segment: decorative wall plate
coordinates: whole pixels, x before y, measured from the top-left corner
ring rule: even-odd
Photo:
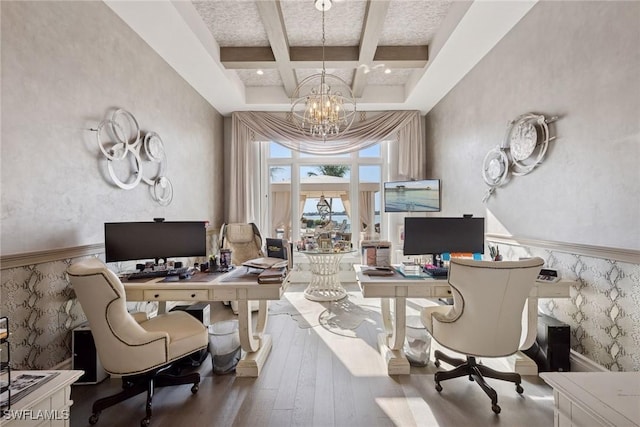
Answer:
[[[548,124],[558,119],[557,115],[548,119],[544,115],[533,113],[526,113],[509,122],[504,140],[500,146],[489,151],[483,161],[482,172],[483,178],[489,187],[483,199],[483,203],[494,193],[496,188],[505,184],[510,173],[515,176],[521,176],[529,173],[542,162],[547,150],[549,142],[556,138],[550,135]]]
[[[520,176],[530,173],[533,169],[541,163],[546,153],[549,141],[555,139],[555,137],[550,137],[548,123],[555,121],[558,117],[553,117],[546,119],[544,115],[533,113],[528,113],[520,116],[509,123],[506,136],[502,147],[508,150],[511,159],[512,171],[513,175]]]

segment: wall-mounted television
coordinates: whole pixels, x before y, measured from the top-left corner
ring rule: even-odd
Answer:
[[[189,257],[206,256],[207,252],[206,237],[206,223],[202,221],[185,221],[179,222],[121,222],[104,224],[105,248],[106,262],[155,259],[156,263],[161,259],[165,260],[171,257]]]
[[[441,201],[440,188],[440,179],[425,179],[427,180],[404,181],[384,182],[384,212],[437,212],[441,210],[440,201]]]

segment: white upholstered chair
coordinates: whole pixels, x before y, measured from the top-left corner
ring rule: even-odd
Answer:
[[[224,223],[221,229],[221,249],[230,249],[232,258],[231,260],[233,265],[239,266],[248,260],[263,257],[264,253],[262,249],[262,237],[257,226],[253,223]],[[235,314],[239,313],[237,301],[224,302],[230,304],[232,309]],[[258,310],[259,304],[253,300],[250,305],[250,309],[254,311]]]
[[[500,372],[478,363],[475,357],[502,357],[511,355],[517,352],[521,341],[523,308],[543,264],[542,258],[531,258],[526,260],[497,262],[491,261],[478,261],[467,259],[452,259],[450,263],[448,281],[452,289],[454,305],[423,308],[421,315],[422,323],[440,345],[461,354],[466,355],[466,359],[452,358],[437,350],[433,353],[438,368],[441,360],[455,367],[449,371],[439,371],[435,373],[436,391],[442,391],[441,381],[464,376],[468,376],[470,380],[475,380],[491,399],[492,409],[497,415],[501,410],[498,404],[497,393],[485,382],[485,377],[515,382],[517,393],[523,393],[520,374],[513,372]]]
[[[171,312],[147,319],[145,313],[136,313],[136,317],[127,311],[124,287],[118,277],[97,258],[90,258],[72,264],[67,270],[74,291],[87,317],[95,343],[97,352],[104,368],[108,373],[122,376],[123,390],[115,395],[102,398],[94,402],[89,422],[95,425],[102,410],[143,392],[147,391],[146,416],[141,422],[142,427],[149,425],[152,412],[152,399],[155,387],[185,384],[193,384],[191,391],[196,394],[200,380],[200,373],[194,372],[179,376],[170,374],[172,363],[208,347],[208,334],[204,325],[189,314],[179,311]]]

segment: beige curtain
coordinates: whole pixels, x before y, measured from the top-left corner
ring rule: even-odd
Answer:
[[[277,192],[272,192],[271,208],[272,234],[274,237],[276,234],[276,228],[282,227],[285,231],[285,238],[289,239],[289,235],[291,226],[291,193],[287,191],[279,191]]]
[[[410,126],[404,126],[398,130],[397,134],[398,148],[398,169],[399,179],[417,180],[426,178],[425,143],[423,140],[423,119],[419,115],[412,121]]]
[[[290,122],[276,113],[260,112],[233,112],[232,117],[232,132],[230,156],[230,188],[228,214],[227,222],[252,222],[254,213],[254,192],[258,190],[251,181],[256,153],[256,140],[260,134],[259,140],[274,141],[290,149],[311,154],[341,154],[356,151],[393,137],[398,145],[399,161],[399,173],[409,179],[425,179],[425,155],[421,117],[419,111],[395,111],[384,113],[353,125],[339,140],[315,141],[301,140],[301,132]],[[366,200],[368,208],[360,207],[361,219],[366,216],[366,223],[372,228],[373,197],[368,197],[372,200]],[[359,198],[362,202],[362,193]]]
[[[366,231],[370,233],[374,232],[374,226],[373,222],[374,216],[374,193],[370,191],[361,191],[359,194],[359,208],[361,225],[364,224],[367,226]],[[361,231],[365,231],[363,227]]]
[[[232,223],[246,223],[253,222],[254,208],[253,196],[255,191],[259,191],[251,183],[252,173],[255,169],[254,158],[257,144],[254,140],[254,135],[253,131],[242,123],[234,114],[232,117],[232,138],[230,150],[230,164],[229,183],[230,187],[229,196],[228,215],[227,222]]]
[[[375,144],[384,139],[388,139],[406,126],[420,128],[409,132],[404,132],[402,138],[418,138],[418,141],[403,141],[402,144],[416,145],[422,143],[421,120],[419,111],[394,111],[384,113],[369,119],[355,123],[338,139],[329,139],[325,141],[304,140],[301,131],[291,122],[277,114],[266,112],[234,112],[233,116],[266,140],[273,141],[293,150],[311,154],[328,155],[344,154],[362,149]]]

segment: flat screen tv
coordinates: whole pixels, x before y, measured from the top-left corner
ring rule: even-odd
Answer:
[[[436,212],[441,210],[440,203],[440,179],[426,179],[428,180],[384,182],[384,212]]]
[[[428,255],[457,252],[470,253],[484,253],[485,233],[484,218],[448,217],[406,217],[404,228],[404,255]]]
[[[187,257],[206,256],[207,252],[206,237],[206,225],[204,221],[187,221],[179,222],[163,221],[161,222],[117,222],[104,224],[105,248],[105,256],[106,262],[111,262],[137,260],[155,260],[157,264],[160,259],[166,260],[173,257]]]

